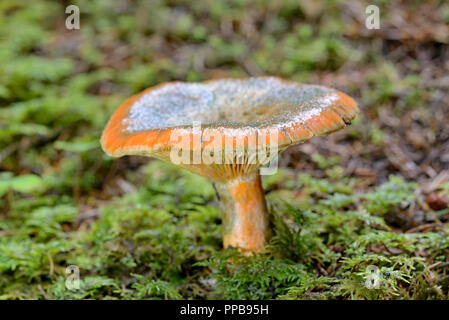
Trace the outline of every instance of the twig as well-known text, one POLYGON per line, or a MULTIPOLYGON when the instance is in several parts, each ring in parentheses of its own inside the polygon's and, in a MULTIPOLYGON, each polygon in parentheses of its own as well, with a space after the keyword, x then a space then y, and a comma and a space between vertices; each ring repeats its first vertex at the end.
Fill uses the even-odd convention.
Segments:
POLYGON ((436 223, 427 223, 429 224, 425 224, 414 227, 406 231, 405 233, 412 233, 423 230, 427 228, 431 228, 433 227, 444 230, 445 231, 440 224, 436 223))
POLYGON ((47 253, 47 255, 49 262, 50 266, 49 275, 51 278, 54 274, 54 263, 51 255, 48 251, 47 253))
POLYGON ((39 283, 38 288, 39 290, 46 300, 51 300, 51 299, 47 294, 40 284, 39 283))
POLYGON ((444 262, 441 261, 437 262, 429 266, 428 269, 430 270, 437 267, 443 263, 444 262))
POLYGON ((440 220, 433 210, 423 201, 418 198, 417 202, 421 207, 421 208, 432 216, 432 218, 436 224, 437 224, 441 227, 441 231, 445 233, 445 234, 449 234, 448 233, 444 228, 444 225, 440 220))
POLYGON ((16 151, 18 149, 19 143, 15 143, 13 144, 12 144, 3 149, 0 153, 0 163, 10 155, 16 151))

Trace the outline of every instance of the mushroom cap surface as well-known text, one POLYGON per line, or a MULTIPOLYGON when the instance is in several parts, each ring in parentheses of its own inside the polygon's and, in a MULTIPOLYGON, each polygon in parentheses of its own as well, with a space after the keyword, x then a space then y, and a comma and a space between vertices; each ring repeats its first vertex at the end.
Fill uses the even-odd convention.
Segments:
POLYGON ((315 136, 324 135, 341 129, 355 117, 359 110, 355 101, 345 94, 334 89, 321 86, 303 84, 284 80, 274 77, 255 77, 240 79, 225 79, 213 80, 200 83, 168 82, 148 89, 128 99, 115 111, 104 130, 101 140, 102 149, 108 154, 116 157, 126 155, 144 155, 157 157, 170 151, 174 144, 172 135, 189 135, 192 139, 196 135, 208 133, 220 137, 221 142, 215 139, 202 139, 199 145, 191 147, 201 149, 222 142, 226 138, 232 139, 235 144, 243 144, 246 148, 251 144, 251 140, 246 138, 249 134, 267 130, 277 133, 277 144, 281 150, 289 145, 301 143, 315 136), (196 122, 201 122, 201 133, 191 125, 196 122))

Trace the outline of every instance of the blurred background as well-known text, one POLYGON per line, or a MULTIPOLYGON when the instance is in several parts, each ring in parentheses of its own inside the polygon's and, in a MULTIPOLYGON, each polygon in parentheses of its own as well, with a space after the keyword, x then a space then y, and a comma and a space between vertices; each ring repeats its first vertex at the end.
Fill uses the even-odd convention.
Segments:
MULTIPOLYGON (((0 227, 0 298, 202 298, 350 298, 358 295, 363 298, 438 298, 447 297, 447 232, 449 193, 449 5, 448 1, 328 1, 320 0, 144 1, 22 1, 1 0, 0 9, 0 227), (284 256, 269 254, 235 273, 227 269, 221 256, 220 219, 211 185, 199 177, 143 157, 110 158, 100 149, 99 137, 111 113, 129 96, 166 80, 199 81, 222 77, 273 75, 300 82, 319 84, 336 88, 355 98, 362 110, 353 125, 337 133, 290 148, 281 157, 279 174, 263 181, 273 212, 287 212, 315 232, 306 244, 304 234, 288 241, 299 241, 295 248, 284 248, 284 256), (364 254, 423 258, 405 270, 392 258, 373 260, 410 280, 412 270, 436 270, 435 279, 414 284, 396 279, 389 286, 398 289, 375 294, 349 284, 358 276, 342 268, 342 259, 350 259, 351 272, 367 266, 356 258, 364 254), (67 291, 65 268, 69 265, 79 266, 83 280, 81 290, 67 291), (273 273, 273 281, 267 285, 247 275, 261 266, 282 271, 285 277, 273 273), (80 9, 80 30, 67 30, 65 8, 73 3, 80 9), (380 8, 380 29, 366 29, 366 6, 374 4, 380 8), (372 246, 366 238, 371 233, 380 240, 379 229, 390 240, 372 246), (295 202, 296 209, 274 206, 280 198, 295 202), (348 221, 347 235, 339 232, 335 226, 348 221), (359 241, 361 251, 347 249, 353 241, 359 241), (375 219, 371 230, 364 223, 375 219), (406 234, 416 234, 411 241, 406 234)), ((280 225, 273 221, 277 229, 301 234, 293 224, 280 225)), ((273 246, 283 246, 281 231, 274 238, 273 246)))

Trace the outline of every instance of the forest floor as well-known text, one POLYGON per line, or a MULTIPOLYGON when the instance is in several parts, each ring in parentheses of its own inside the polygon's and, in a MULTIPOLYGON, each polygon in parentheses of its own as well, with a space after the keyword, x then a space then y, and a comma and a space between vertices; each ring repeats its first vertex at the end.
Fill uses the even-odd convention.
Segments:
POLYGON ((365 28, 365 3, 356 1, 275 1, 265 0, 199 1, 181 0, 159 1, 74 1, 81 10, 80 30, 65 29, 65 2, 1 0, 0 8, 0 263, 0 299, 406 299, 449 299, 449 4, 444 1, 377 1, 381 14, 379 31, 365 28), (362 111, 352 125, 339 132, 288 149, 281 155, 279 172, 263 179, 274 234, 266 251, 249 258, 221 247, 221 217, 212 185, 205 179, 162 162, 142 157, 109 158, 100 148, 99 137, 111 113, 129 96, 151 86, 170 80, 200 81, 218 77, 238 77, 272 75, 296 81, 332 86, 354 97, 362 111), (69 265, 79 270, 79 288, 71 290, 65 285, 71 281, 69 265))

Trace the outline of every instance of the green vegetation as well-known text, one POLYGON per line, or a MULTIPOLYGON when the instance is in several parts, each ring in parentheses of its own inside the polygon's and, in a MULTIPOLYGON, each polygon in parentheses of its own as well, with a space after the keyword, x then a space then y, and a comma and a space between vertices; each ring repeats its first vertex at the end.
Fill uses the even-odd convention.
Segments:
MULTIPOLYGON (((431 159, 430 146, 443 153, 445 118, 439 109, 429 111, 428 107, 437 105, 444 89, 421 79, 421 70, 441 70, 439 65, 426 66, 417 58, 396 58, 401 52, 387 49, 389 40, 366 38, 352 29, 361 23, 344 15, 344 4, 339 1, 136 1, 74 1, 81 9, 81 30, 65 30, 65 7, 60 2, 3 0, 0 4, 0 250, 0 299, 214 299, 449 299, 449 210, 447 205, 434 210, 423 203, 427 181, 419 166, 410 168, 395 158, 402 156, 391 141, 399 141, 416 152, 415 162, 423 162, 438 174, 448 165, 437 156, 431 159), (363 114, 337 137, 344 152, 324 150, 311 143, 312 154, 297 148, 274 176, 263 177, 274 234, 267 251, 252 258, 221 248, 221 219, 212 185, 207 180, 164 163, 136 157, 110 158, 101 151, 98 140, 109 116, 125 98, 145 88, 169 80, 198 81, 220 76, 248 76, 268 74, 306 82, 319 82, 345 91, 359 100, 363 114), (66 289, 66 268, 73 264, 80 268, 80 290, 66 289), (348 171, 354 158, 362 169, 348 171), (374 273, 378 286, 368 288, 374 273)), ((448 49, 430 29, 423 51, 448 49)), ((447 22, 448 4, 433 1, 434 14, 447 22)), ((441 197, 449 195, 448 179, 433 187, 441 197)), ((389 24, 387 1, 380 5, 385 24, 389 24)), ((417 12, 418 2, 403 11, 417 12)))
MULTIPOLYGON (((447 294, 447 277, 430 269, 433 261, 443 261, 449 250, 449 238, 442 232, 399 234, 386 225, 382 216, 405 201, 415 201, 414 190, 416 185, 395 177, 370 193, 351 192, 346 183, 324 179, 317 179, 305 174, 295 175, 283 169, 269 179, 283 178, 280 190, 268 194, 275 233, 267 252, 250 258, 241 256, 232 250, 221 251, 220 216, 214 202, 214 190, 207 180, 164 163, 153 162, 141 168, 134 174, 150 177, 139 189, 119 198, 100 208, 95 222, 87 223, 77 214, 79 210, 68 197, 57 199, 51 195, 9 201, 8 219, 4 219, 1 224, 4 234, 1 239, 0 259, 2 298, 124 298, 129 299, 152 298, 252 298, 320 299, 329 298, 445 298, 447 294), (65 288, 65 267, 76 264, 81 270, 81 290, 71 292, 65 288), (378 266, 382 287, 374 290, 366 288, 367 268, 371 265, 378 266), (279 199, 295 196, 295 189, 287 189, 286 185, 300 185, 307 198, 300 201, 279 199), (316 194, 327 194, 324 198, 316 198, 316 194)), ((265 187, 270 189, 270 182, 266 181, 265 187)))

